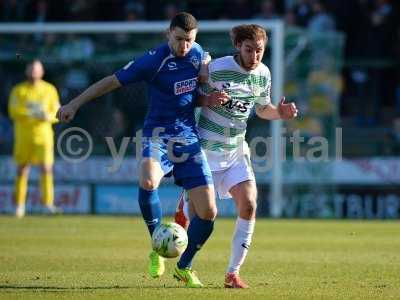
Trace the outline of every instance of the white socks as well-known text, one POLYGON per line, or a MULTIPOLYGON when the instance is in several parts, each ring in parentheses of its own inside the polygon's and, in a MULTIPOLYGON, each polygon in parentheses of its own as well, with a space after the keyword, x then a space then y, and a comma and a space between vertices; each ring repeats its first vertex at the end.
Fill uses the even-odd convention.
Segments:
POLYGON ((255 224, 255 220, 246 220, 238 217, 236 223, 235 230, 232 243, 231 255, 229 265, 227 271, 229 273, 239 273, 239 270, 245 259, 250 245, 251 243, 252 237, 254 230, 255 224))
MULTIPOLYGON (((236 223, 233 238, 231 250, 231 255, 227 272, 230 273, 239 273, 239 270, 245 259, 252 240, 255 224, 255 220, 246 220, 238 217, 236 223)), ((189 201, 185 200, 183 210, 185 215, 189 220, 189 201)))

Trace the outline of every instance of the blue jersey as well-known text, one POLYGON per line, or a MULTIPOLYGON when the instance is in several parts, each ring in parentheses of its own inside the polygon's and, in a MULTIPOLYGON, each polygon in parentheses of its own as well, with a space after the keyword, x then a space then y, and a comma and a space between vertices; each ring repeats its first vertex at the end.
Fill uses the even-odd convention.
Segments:
POLYGON ((171 51, 168 44, 166 43, 150 51, 136 60, 130 62, 124 67, 116 72, 115 75, 123 86, 133 82, 144 81, 148 83, 149 107, 145 121, 142 135, 148 137, 152 136, 154 129, 160 127, 166 130, 158 135, 167 138, 176 138, 181 141, 192 142, 198 141, 198 136, 196 128, 194 112, 196 97, 197 78, 204 52, 200 45, 194 43, 192 48, 185 57, 175 57, 171 51))

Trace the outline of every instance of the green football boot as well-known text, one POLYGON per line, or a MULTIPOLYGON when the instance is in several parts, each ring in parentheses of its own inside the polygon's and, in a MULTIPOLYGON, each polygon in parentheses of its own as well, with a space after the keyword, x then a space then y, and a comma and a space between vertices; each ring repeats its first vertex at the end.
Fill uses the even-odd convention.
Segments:
POLYGON ((186 268, 180 269, 177 267, 175 267, 174 275, 172 276, 179 281, 183 281, 185 283, 186 287, 193 288, 199 288, 204 287, 204 286, 200 281, 194 271, 191 270, 191 268, 186 268))
POLYGON ((149 273, 152 278, 158 278, 164 273, 165 269, 164 258, 158 255, 159 254, 152 250, 149 256, 150 260, 149 269, 149 273))

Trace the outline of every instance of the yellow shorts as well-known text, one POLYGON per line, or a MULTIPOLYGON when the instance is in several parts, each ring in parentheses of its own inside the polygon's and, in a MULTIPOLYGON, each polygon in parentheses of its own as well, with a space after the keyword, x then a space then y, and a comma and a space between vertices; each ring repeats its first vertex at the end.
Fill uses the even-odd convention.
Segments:
POLYGON ((14 144, 13 155, 17 165, 36 164, 53 165, 54 161, 54 142, 52 137, 40 142, 34 140, 25 136, 23 137, 16 137, 14 144))

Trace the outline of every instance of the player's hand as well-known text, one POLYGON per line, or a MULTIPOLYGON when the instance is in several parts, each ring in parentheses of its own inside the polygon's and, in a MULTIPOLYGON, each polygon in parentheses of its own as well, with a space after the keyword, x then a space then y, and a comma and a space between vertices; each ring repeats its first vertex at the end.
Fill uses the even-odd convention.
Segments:
POLYGON ((215 92, 211 92, 208 96, 208 106, 217 106, 225 104, 226 102, 230 100, 230 96, 224 91, 213 91, 215 92))
POLYGON ((56 116, 59 121, 68 123, 69 122, 73 119, 76 113, 77 109, 75 106, 70 103, 62 106, 61 106, 57 112, 56 116))
POLYGON ((281 118, 281 119, 286 120, 292 119, 296 117, 297 117, 298 111, 294 102, 286 103, 285 102, 285 97, 282 97, 282 98, 278 105, 278 111, 281 118))

